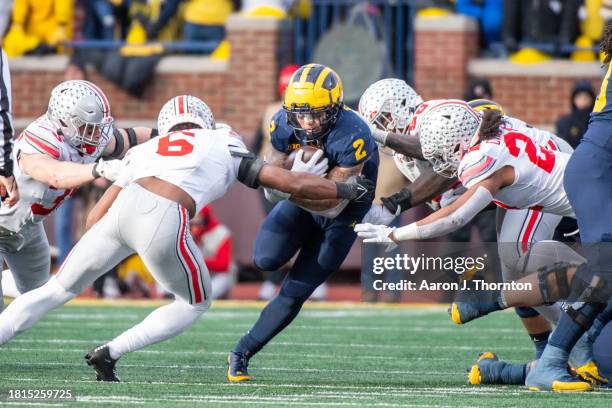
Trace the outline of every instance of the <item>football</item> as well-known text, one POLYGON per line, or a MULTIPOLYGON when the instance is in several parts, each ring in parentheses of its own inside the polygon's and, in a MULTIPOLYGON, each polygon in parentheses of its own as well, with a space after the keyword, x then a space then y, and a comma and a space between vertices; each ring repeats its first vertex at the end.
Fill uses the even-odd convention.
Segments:
MULTIPOLYGON (((313 146, 304 146, 291 152, 287 158, 284 163, 284 168, 290 171, 293 166, 296 154, 300 150, 304 151, 302 159, 303 162, 308 162, 312 157, 319 149, 313 146)), ((323 160, 326 156, 322 155, 317 162, 317 163, 323 160)))

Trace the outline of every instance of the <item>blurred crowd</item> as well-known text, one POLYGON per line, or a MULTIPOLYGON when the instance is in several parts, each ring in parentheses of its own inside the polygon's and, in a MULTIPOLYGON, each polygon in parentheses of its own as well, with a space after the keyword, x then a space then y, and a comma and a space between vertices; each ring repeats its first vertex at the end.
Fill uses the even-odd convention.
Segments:
MULTIPOLYGON (((9 56, 65 52, 74 41, 103 41, 96 46, 111 47, 113 42, 124 42, 128 44, 142 44, 148 42, 183 42, 173 51, 208 53, 217 58, 226 59, 230 49, 224 41, 226 21, 231 13, 238 12, 251 16, 269 16, 279 18, 293 16, 308 17, 314 4, 334 8, 334 3, 314 0, 6 0, 0 3, 0 33, 4 38, 3 47, 9 56)), ((473 17, 479 23, 482 48, 487 56, 510 57, 514 62, 525 63, 539 62, 551 57, 569 57, 578 61, 596 60, 593 48, 601 36, 605 21, 612 17, 612 0, 413 0, 418 14, 425 17, 435 17, 451 13, 458 13, 473 17)), ((378 5, 384 2, 374 1, 378 5)))
POLYGON ((515 63, 535 63, 544 61, 552 57, 568 57, 575 61, 585 62, 597 60, 593 49, 601 37, 605 23, 612 17, 612 0, 416 0, 421 14, 425 16, 435 16, 454 12, 470 16, 477 20, 479 24, 482 49, 486 56, 497 57, 508 57, 515 63))

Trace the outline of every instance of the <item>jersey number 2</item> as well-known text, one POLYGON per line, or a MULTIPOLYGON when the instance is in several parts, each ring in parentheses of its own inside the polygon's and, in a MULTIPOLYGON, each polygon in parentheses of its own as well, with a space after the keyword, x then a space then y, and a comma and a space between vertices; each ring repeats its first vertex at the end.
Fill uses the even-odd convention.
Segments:
POLYGON ((518 144, 519 141, 524 144, 524 151, 531 162, 546 172, 551 173, 555 164, 555 156, 553 152, 541 146, 536 146, 532 140, 532 139, 527 136, 520 133, 507 133, 504 137, 504 141, 509 150, 510 154, 517 158, 521 150, 518 144))
MULTIPOLYGON (((183 156, 188 154, 192 152, 194 148, 192 144, 188 140, 184 139, 179 139, 171 140, 172 137, 177 135, 178 131, 177 133, 172 133, 166 136, 161 138, 158 143, 158 148, 157 153, 163 156, 183 156)), ((179 133, 190 137, 196 136, 191 132, 183 131, 179 133)))
POLYGON ((352 146, 356 149, 355 154, 356 160, 359 161, 364 158, 367 154, 367 152, 363 150, 363 149, 365 145, 364 139, 360 138, 356 140, 355 140, 352 146))

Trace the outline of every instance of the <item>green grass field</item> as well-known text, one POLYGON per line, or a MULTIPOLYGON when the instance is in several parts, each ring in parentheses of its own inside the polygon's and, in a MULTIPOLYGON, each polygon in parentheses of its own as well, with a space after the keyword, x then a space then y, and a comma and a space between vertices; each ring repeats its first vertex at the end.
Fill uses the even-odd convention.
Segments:
MULTIPOLYGON (((93 371, 85 363, 83 357, 88 349, 109 339, 138 322, 152 309, 152 305, 70 305, 53 312, 32 329, 0 349, 0 389, 6 398, 7 389, 71 389, 77 400, 60 403, 66 406, 220 406, 363 407, 537 407, 564 406, 611 407, 612 390, 599 390, 586 394, 532 393, 521 387, 466 386, 465 370, 480 351, 493 350, 503 358, 516 362, 525 361, 533 354, 530 343, 513 312, 499 313, 463 327, 453 325, 442 307, 393 307, 314 305, 307 306, 293 324, 252 360, 250 369, 255 381, 230 385, 225 378, 225 360, 227 352, 257 318, 262 305, 217 303, 197 324, 181 336, 124 357, 117 364, 122 383, 97 383, 93 371)), ((7 402, 5 398, 0 405, 60 406, 55 401, 31 401, 7 402)))

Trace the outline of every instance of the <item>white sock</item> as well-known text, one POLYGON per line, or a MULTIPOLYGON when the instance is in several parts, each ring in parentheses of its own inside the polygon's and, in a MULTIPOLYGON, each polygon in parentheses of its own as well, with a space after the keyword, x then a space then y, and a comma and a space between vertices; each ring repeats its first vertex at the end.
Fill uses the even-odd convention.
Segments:
POLYGON ((181 333, 192 324, 208 309, 210 302, 206 302, 199 305, 191 305, 181 300, 177 300, 170 304, 161 307, 155 310, 150 314, 139 324, 124 332, 108 343, 111 358, 117 359, 126 353, 135 351, 147 346, 167 339, 175 336, 181 333))
POLYGON ((45 285, 19 296, 0 314, 0 344, 4 344, 16 335, 30 328, 43 316, 51 310, 65 303, 77 295, 76 294, 66 291, 53 276, 45 285))

